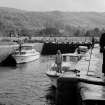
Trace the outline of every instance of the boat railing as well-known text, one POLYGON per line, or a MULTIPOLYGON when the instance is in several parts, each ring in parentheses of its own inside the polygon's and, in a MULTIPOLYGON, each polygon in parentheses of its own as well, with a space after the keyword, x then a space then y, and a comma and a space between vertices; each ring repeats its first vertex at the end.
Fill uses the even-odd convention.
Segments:
MULTIPOLYGON (((70 69, 72 68, 68 66, 63 66, 62 65, 61 70, 63 73, 66 72, 72 72, 76 74, 78 74, 80 71, 75 68, 74 69, 70 69)), ((50 69, 50 71, 56 71, 57 73, 57 67, 55 63, 50 69)))

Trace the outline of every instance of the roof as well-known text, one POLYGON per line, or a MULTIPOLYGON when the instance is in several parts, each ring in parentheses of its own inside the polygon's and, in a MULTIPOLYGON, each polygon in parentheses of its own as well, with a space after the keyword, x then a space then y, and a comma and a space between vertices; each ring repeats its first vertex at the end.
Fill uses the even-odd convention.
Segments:
POLYGON ((24 46, 32 46, 33 48, 34 44, 32 43, 25 43, 21 45, 24 46))
POLYGON ((87 49, 89 47, 85 46, 79 46, 79 48, 87 49))
POLYGON ((81 56, 81 54, 73 53, 64 53, 66 54, 62 54, 62 56, 81 56))

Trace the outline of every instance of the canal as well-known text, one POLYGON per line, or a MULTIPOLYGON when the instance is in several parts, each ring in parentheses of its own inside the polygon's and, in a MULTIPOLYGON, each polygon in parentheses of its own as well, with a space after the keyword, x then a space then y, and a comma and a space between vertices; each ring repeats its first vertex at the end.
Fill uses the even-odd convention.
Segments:
POLYGON ((23 64, 19 64, 15 67, 0 67, 0 105, 55 105, 55 89, 52 88, 50 82, 49 78, 47 77, 45 73, 53 61, 52 59, 51 61, 51 57, 41 56, 40 59, 33 62, 31 62, 23 64))

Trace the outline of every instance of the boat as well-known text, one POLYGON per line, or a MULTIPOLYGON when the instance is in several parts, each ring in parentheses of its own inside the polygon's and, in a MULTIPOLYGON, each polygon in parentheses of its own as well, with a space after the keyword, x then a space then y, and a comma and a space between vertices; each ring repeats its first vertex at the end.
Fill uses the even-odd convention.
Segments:
MULTIPOLYGON (((48 70, 46 74, 48 74, 46 75, 50 78, 52 85, 56 88, 57 88, 59 83, 59 82, 63 81, 61 82, 65 83, 65 81, 73 81, 82 82, 89 83, 97 85, 104 85, 105 87, 105 77, 103 78, 102 74, 98 74, 95 72, 96 68, 95 68, 97 63, 99 63, 99 59, 96 55, 99 53, 99 49, 97 45, 96 44, 93 50, 93 52, 91 48, 84 56, 83 54, 79 55, 78 53, 75 53, 68 55, 70 54, 64 54, 63 61, 62 69, 63 73, 58 73, 56 72, 56 68, 57 68, 55 64, 53 64, 49 70, 48 70), (75 55, 77 54, 77 58, 75 60, 73 59, 69 60, 71 59, 68 60, 69 57, 67 56, 70 56, 70 58, 74 58, 76 57, 75 55), (89 62, 91 62, 91 66, 90 64, 89 62), (91 56, 89 55, 92 54, 91 56)), ((97 68, 98 70, 98 67, 97 68)))
POLYGON ((57 65, 54 63, 52 64, 46 73, 46 75, 50 78, 52 86, 57 87, 57 79, 63 75, 64 73, 68 73, 68 72, 72 74, 77 73, 77 75, 79 71, 75 69, 76 63, 81 59, 82 55, 83 54, 73 53, 65 53, 67 54, 62 54, 62 73, 58 73, 57 70, 57 65))
POLYGON ((84 54, 88 51, 88 47, 86 46, 81 46, 83 45, 80 46, 76 49, 79 54, 84 54))
POLYGON ((36 60, 37 59, 40 57, 40 53, 33 48, 35 46, 32 44, 26 43, 28 44, 23 44, 22 43, 21 48, 19 51, 19 47, 12 55, 16 61, 16 63, 24 63, 36 60))

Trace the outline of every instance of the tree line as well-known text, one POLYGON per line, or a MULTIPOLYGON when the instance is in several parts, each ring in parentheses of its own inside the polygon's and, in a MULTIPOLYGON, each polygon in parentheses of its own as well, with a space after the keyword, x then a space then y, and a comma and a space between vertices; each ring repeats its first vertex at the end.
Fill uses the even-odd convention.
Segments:
POLYGON ((43 37, 43 36, 47 37, 51 37, 55 36, 53 37, 62 36, 71 36, 75 37, 84 36, 88 37, 91 36, 98 36, 98 38, 101 34, 101 33, 105 32, 105 29, 104 28, 102 29, 95 27, 97 28, 89 29, 84 29, 80 27, 76 27, 66 26, 65 27, 61 29, 54 27, 47 27, 40 29, 35 30, 37 29, 28 29, 24 28, 14 29, 13 27, 5 28, 5 27, 1 29, 0 27, 0 34, 2 33, 3 35, 1 36, 16 37, 24 36, 33 37, 37 36, 41 37, 39 36, 43 37))

